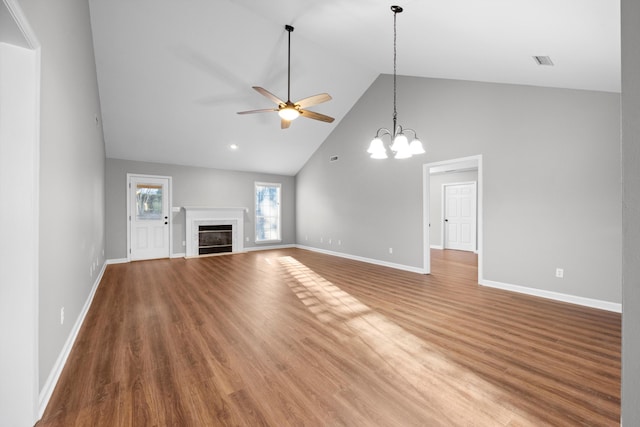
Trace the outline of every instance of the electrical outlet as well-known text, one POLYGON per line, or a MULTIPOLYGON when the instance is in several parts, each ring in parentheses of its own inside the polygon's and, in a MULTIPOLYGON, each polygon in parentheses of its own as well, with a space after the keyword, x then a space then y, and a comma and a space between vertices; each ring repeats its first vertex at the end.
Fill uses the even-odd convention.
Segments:
POLYGON ((182 246, 186 246, 186 241, 182 241, 182 246))
POLYGON ((332 240, 331 237, 328 241, 328 244, 331 245, 332 244, 332 240))
POLYGON ((249 242, 249 237, 245 237, 245 241, 248 242, 249 242))
POLYGON ((320 238, 320 243, 323 243, 323 237, 320 238))
POLYGON ((339 247, 341 244, 341 240, 337 240, 339 241, 337 243, 339 247))
POLYGON ((393 254, 393 248, 390 247, 389 250, 389 254, 393 254))
POLYGON ((563 278, 564 276, 564 272, 563 268, 556 268, 556 275, 555 273, 556 278, 563 278))
POLYGON ((60 316, 60 324, 63 325, 64 323, 64 307, 61 307, 60 316))

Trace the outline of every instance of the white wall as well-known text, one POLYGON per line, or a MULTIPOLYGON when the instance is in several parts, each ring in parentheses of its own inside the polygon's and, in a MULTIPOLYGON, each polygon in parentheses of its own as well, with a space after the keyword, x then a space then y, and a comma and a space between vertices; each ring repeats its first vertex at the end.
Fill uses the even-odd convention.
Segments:
POLYGON ((621 300, 620 113, 620 94, 611 93, 408 77, 398 78, 399 121, 403 126, 415 128, 426 146, 427 154, 402 161, 391 159, 376 161, 367 156, 366 149, 377 128, 390 125, 389 99, 393 76, 381 75, 357 103, 297 175, 297 237, 300 244, 327 250, 337 250, 328 246, 328 237, 342 242, 340 252, 421 269, 423 261, 422 166, 427 163, 478 155, 483 155, 484 225, 484 280, 619 304, 621 300), (565 268, 565 279, 555 279, 555 267, 565 268), (339 162, 328 162, 329 155, 339 155, 339 162))
POLYGON ((37 355, 37 271, 38 252, 37 239, 38 218, 37 214, 38 200, 37 89, 38 85, 37 52, 0 42, 0 198, 3 204, 0 210, 0 407, 0 426, 32 426, 36 419, 38 390, 37 355))

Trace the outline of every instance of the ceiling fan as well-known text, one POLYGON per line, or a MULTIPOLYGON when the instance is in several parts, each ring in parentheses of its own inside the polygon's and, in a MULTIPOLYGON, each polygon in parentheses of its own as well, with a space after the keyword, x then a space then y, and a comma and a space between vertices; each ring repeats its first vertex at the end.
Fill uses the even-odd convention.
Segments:
POLYGON ((332 99, 330 95, 326 93, 319 94, 304 98, 294 103, 290 99, 291 71, 291 33, 295 28, 290 25, 284 25, 288 33, 288 90, 286 102, 276 96, 263 88, 258 86, 253 86, 253 89, 277 104, 277 108, 262 109, 238 112, 237 114, 250 114, 268 112, 278 112, 281 119, 281 129, 289 128, 291 121, 300 116, 329 123, 335 121, 332 117, 304 109, 330 100, 332 99))

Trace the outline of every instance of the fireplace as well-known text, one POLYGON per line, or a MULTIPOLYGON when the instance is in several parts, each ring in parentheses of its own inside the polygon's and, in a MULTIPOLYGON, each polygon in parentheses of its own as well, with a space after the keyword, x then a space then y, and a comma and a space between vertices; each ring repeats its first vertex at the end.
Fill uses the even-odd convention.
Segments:
POLYGON ((219 253, 232 252, 233 248, 233 225, 229 224, 230 225, 201 225, 198 227, 199 231, 199 237, 198 254, 202 255, 219 253))
POLYGON ((213 254, 243 252, 245 214, 249 210, 245 208, 192 207, 184 207, 185 213, 185 257, 194 257, 213 254))

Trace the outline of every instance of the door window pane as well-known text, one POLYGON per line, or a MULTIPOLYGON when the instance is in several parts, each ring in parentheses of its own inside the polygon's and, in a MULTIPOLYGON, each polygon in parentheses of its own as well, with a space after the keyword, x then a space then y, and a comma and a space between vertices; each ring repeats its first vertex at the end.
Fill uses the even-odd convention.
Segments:
POLYGON ((137 184, 136 193, 136 220, 155 220, 162 219, 162 185, 142 184, 137 184))

